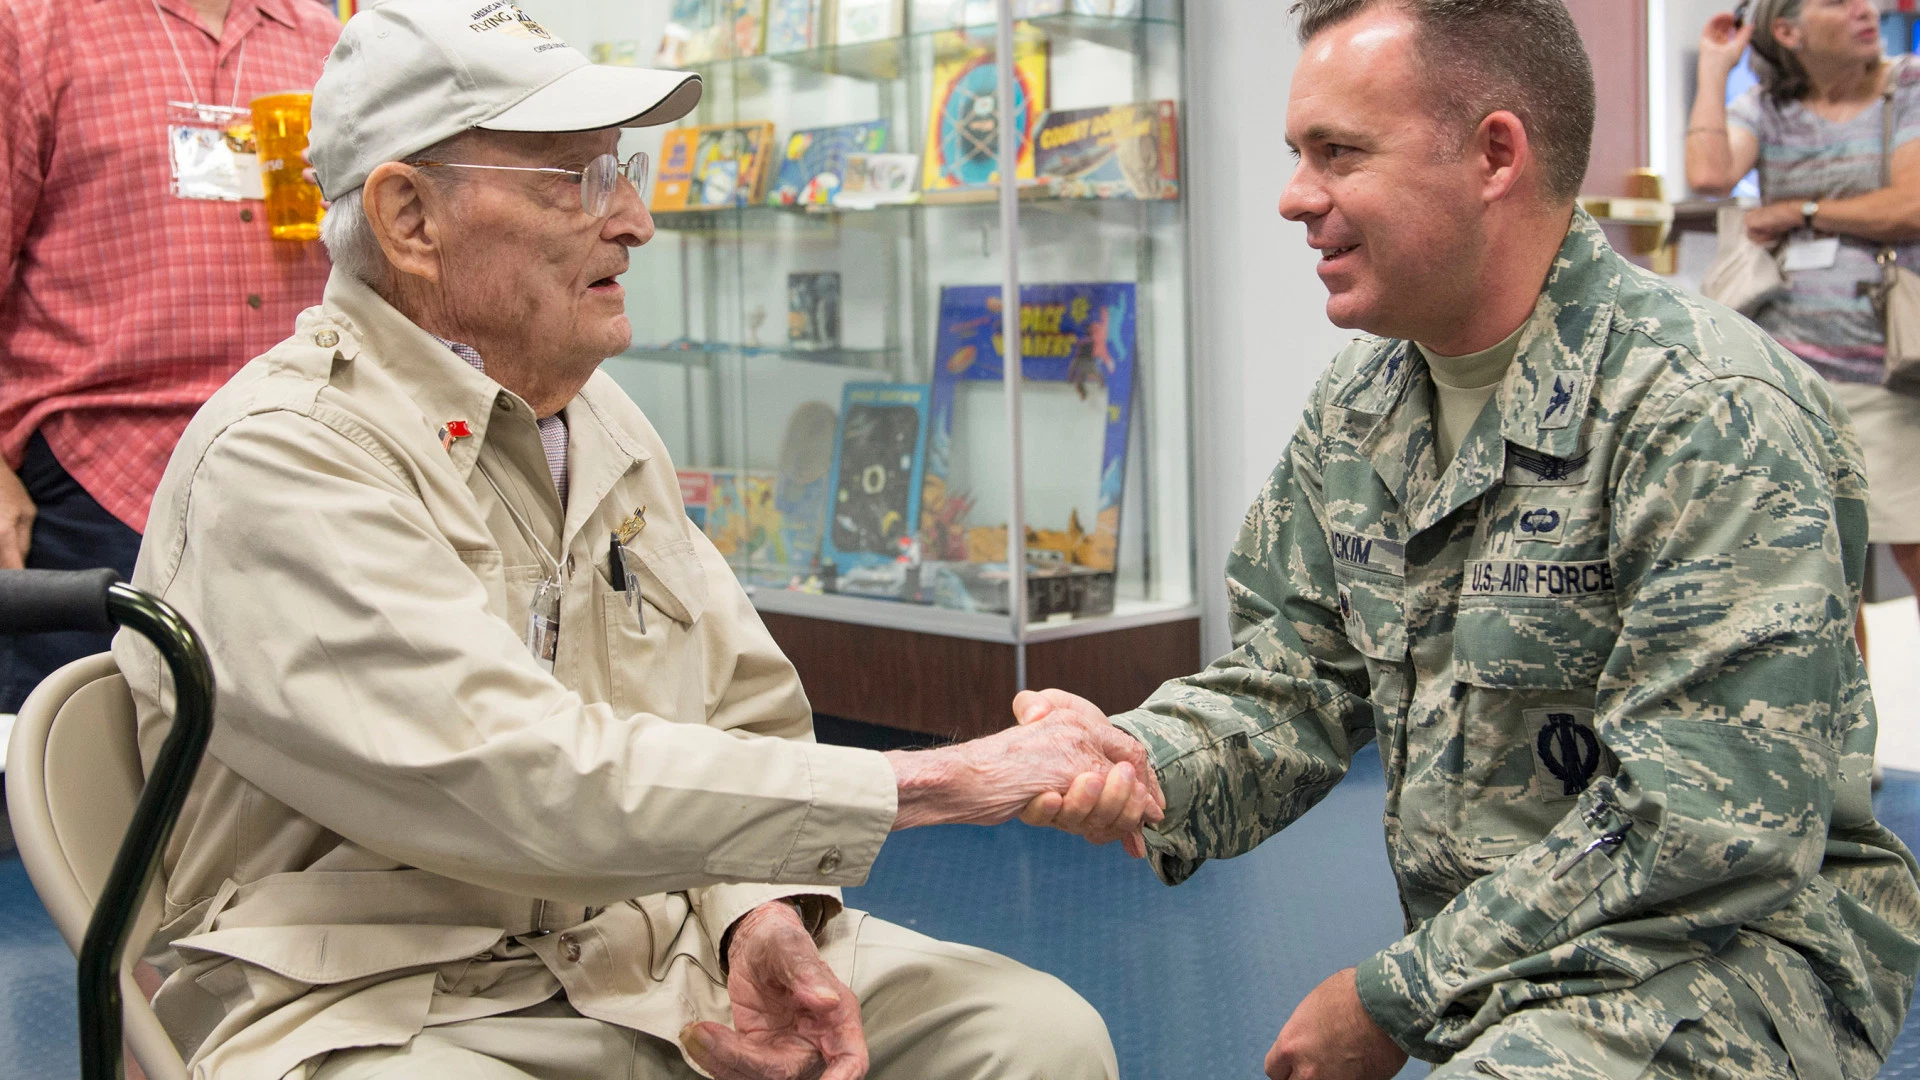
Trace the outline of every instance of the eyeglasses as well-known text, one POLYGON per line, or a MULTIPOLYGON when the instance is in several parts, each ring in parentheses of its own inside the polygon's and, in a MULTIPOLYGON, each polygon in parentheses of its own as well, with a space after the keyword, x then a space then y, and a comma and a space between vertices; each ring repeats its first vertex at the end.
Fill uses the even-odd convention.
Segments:
POLYGON ((408 162, 416 168, 440 167, 554 174, 569 177, 580 186, 581 205, 584 212, 598 219, 609 216, 616 178, 623 177, 632 184, 636 192, 643 192, 649 175, 650 157, 642 150, 621 163, 611 152, 592 159, 582 171, 545 167, 519 167, 424 161, 408 162))

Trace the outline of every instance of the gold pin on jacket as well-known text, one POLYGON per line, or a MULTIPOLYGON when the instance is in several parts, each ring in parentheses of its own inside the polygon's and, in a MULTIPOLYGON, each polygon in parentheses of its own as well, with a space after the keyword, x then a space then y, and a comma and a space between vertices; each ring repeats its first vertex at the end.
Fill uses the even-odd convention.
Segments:
POLYGON ((646 507, 642 506, 635 509, 633 513, 622 521, 616 531, 616 535, 620 544, 624 545, 629 543, 643 532, 647 524, 645 518, 646 507))

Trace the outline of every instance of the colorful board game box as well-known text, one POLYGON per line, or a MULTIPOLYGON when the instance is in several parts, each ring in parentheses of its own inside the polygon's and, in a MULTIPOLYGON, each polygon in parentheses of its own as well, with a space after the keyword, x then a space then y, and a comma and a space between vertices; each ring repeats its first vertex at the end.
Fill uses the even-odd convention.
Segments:
POLYGON ((820 22, 821 4, 815 0, 769 0, 766 36, 766 52, 771 56, 813 49, 822 43, 820 22))
POLYGON ((827 205, 846 182, 848 156, 855 153, 872 153, 885 150, 890 126, 885 119, 867 122, 795 131, 789 137, 769 201, 780 206, 827 205))
POLYGON ((764 51, 768 0, 721 0, 721 23, 726 35, 727 57, 749 57, 759 55, 764 51))
POLYGON ((1014 107, 1004 111, 998 102, 998 70, 991 40, 954 30, 936 33, 929 135, 924 158, 922 189, 928 192, 997 184, 999 177, 999 126, 1003 113, 1011 112, 1018 137, 1017 179, 1030 180, 1034 177, 1034 134, 1048 103, 1048 48, 1045 36, 1026 23, 1015 27, 1014 107))
POLYGON ((835 29, 834 44, 843 46, 884 40, 898 36, 903 32, 904 0, 838 0, 835 4, 835 29))
POLYGON ((780 515, 775 504, 776 473, 760 470, 714 469, 705 532, 718 551, 730 564, 743 569, 786 568, 789 559, 784 548, 780 515))
POLYGON ((657 213, 747 205, 760 201, 766 181, 773 140, 773 123, 763 121, 678 128, 667 132, 661 150, 660 174, 655 182, 650 208, 657 213))
POLYGON ((692 469, 676 469, 678 482, 685 510, 689 519, 704 533, 706 528, 713 484, 712 470, 692 469))
POLYGON ((1177 199, 1179 195, 1179 151, 1177 137, 1177 106, 1170 100, 1105 107, 1051 112, 1040 125, 1036 143, 1036 177, 1049 184, 1052 195, 1065 198, 1177 199))
POLYGON ((669 16, 655 60, 660 67, 680 68, 709 61, 714 54, 715 34, 713 0, 672 0, 669 16))
POLYGON ((863 577, 873 578, 881 587, 869 591, 898 595, 887 574, 896 567, 917 567, 919 560, 917 535, 924 475, 929 388, 926 384, 850 383, 845 386, 829 486, 830 512, 822 547, 822 562, 834 565, 842 591, 854 591, 863 577))
MULTIPOLYGON (((1058 507, 1067 528, 1048 530, 1031 520, 1026 548, 1030 563, 1039 551, 1053 554, 1059 563, 1107 571, 1115 570, 1135 363, 1136 295, 1133 283, 1097 282, 1021 286, 1022 368, 1027 381, 1065 382, 1086 394, 1091 387, 1104 386, 1107 397, 1098 498, 1092 530, 1082 531, 1076 508, 1058 507)), ((1001 286, 952 286, 941 289, 925 473, 923 540, 927 558, 987 561, 1006 559, 1005 524, 999 524, 999 552, 984 550, 993 538, 974 535, 994 529, 965 529, 964 508, 957 516, 937 513, 960 493, 947 491, 958 383, 971 380, 1003 380, 1001 286)))

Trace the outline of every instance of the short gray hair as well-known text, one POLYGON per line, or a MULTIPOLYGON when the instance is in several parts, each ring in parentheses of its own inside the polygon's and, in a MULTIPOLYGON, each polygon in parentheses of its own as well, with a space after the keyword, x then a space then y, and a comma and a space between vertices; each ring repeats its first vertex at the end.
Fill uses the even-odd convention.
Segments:
POLYGON ((364 283, 377 288, 384 284, 389 268, 385 255, 372 231, 363 203, 363 188, 357 188, 332 201, 321 221, 320 238, 335 268, 364 283))
MULTIPOLYGON (((384 287, 391 269, 365 211, 362 186, 345 193, 332 201, 321 222, 320 237, 335 267, 377 290, 384 287)), ((401 159, 403 163, 437 160, 449 155, 449 151, 471 132, 462 132, 401 159)))
POLYGON ((1570 201, 1578 194, 1589 162, 1597 99, 1591 65, 1578 30, 1561 0, 1296 0, 1290 10, 1299 17, 1298 34, 1301 44, 1379 4, 1390 3, 1407 13, 1417 26, 1416 55, 1425 77, 1435 118, 1458 131, 1463 143, 1489 114, 1503 109, 1518 116, 1542 165, 1542 194, 1555 201, 1570 201))

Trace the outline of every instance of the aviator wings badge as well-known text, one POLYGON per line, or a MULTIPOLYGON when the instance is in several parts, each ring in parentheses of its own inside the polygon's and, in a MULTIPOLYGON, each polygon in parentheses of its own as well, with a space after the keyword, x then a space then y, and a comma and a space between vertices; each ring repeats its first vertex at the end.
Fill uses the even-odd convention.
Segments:
POLYGON ((1585 483, 1590 473, 1591 451, 1572 458, 1559 458, 1509 443, 1507 447, 1506 473, 1503 481, 1510 486, 1578 485, 1585 483))

